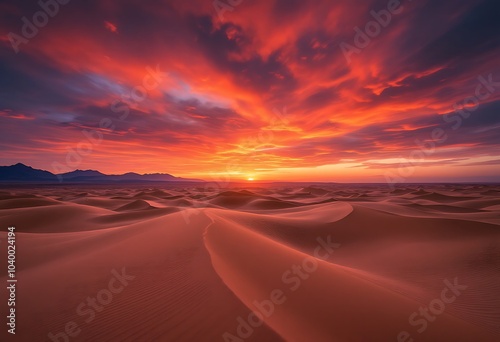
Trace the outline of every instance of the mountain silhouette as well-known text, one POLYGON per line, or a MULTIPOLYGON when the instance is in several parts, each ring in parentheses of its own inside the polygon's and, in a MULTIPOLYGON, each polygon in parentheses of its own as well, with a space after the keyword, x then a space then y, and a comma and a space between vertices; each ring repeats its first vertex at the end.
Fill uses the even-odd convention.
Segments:
POLYGON ((164 173, 146 174, 140 174, 131 172, 118 175, 107 175, 96 170, 77 170, 60 174, 54 174, 48 171, 36 169, 18 162, 17 164, 9 166, 0 166, 0 182, 7 183, 7 182, 20 183, 24 182, 31 183, 65 182, 78 183, 91 183, 124 182, 202 182, 204 180, 183 178, 164 173))

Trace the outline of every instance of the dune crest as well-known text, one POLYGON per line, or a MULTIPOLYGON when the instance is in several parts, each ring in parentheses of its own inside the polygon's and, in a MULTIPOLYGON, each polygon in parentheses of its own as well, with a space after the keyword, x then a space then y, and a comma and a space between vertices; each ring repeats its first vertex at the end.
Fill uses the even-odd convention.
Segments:
MULTIPOLYGON (((17 237, 18 306, 19 338, 24 341, 50 340, 50 334, 62 334, 68 322, 75 321, 80 331, 75 341, 291 341, 394 341, 412 338, 416 341, 474 341, 495 342, 500 340, 500 207, 500 195, 496 186, 406 186, 392 190, 380 185, 336 185, 235 187, 219 191, 215 189, 178 186, 161 188, 90 186, 44 187, 31 189, 6 189, 0 193, 0 223, 5 227, 15 225, 17 237), (87 300, 107 289, 116 272, 129 275, 127 285, 98 311, 88 306, 87 300), (422 315, 421 308, 429 311, 429 319, 422 315), (80 307, 92 311, 78 312, 80 307)), ((7 266, 2 264, 0 280, 5 282, 7 266)), ((1 305, 0 314, 7 315, 6 305, 1 305)), ((2 230, 2 243, 7 234, 2 230)))

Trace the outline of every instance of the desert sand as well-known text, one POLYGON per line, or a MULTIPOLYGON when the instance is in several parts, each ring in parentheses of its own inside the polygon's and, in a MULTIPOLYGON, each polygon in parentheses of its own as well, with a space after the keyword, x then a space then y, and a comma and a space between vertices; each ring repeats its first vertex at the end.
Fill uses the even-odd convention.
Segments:
MULTIPOLYGON (((16 341, 364 341, 500 341, 500 185, 402 185, 392 191, 387 185, 291 184, 236 184, 224 189, 179 184, 159 186, 143 185, 78 185, 5 187, 0 190, 0 274, 4 299, 7 276, 6 228, 16 226, 16 268, 17 272, 16 341)), ((8 315, 6 300, 1 300, 0 312, 3 317, 8 315)), ((6 340, 8 329, 2 328, 0 340, 6 340)))

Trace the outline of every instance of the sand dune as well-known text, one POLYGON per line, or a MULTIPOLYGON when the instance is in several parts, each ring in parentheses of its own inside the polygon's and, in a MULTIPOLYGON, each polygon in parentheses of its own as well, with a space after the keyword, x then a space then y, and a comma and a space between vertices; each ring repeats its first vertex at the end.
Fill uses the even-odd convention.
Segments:
MULTIPOLYGON (((230 189, 166 187, 156 189, 136 187, 103 186, 47 187, 24 189, 7 188, 0 192, 0 223, 3 227, 16 226, 17 308, 17 339, 23 341, 61 341, 99 341, 397 341, 400 334, 411 336, 416 341, 500 341, 500 192, 496 186, 402 186, 393 191, 382 185, 359 185, 255 186, 246 188, 236 185, 230 189), (78 325, 74 336, 62 335, 69 321, 78 325), (112 281, 123 288, 117 293, 110 292, 112 281), (419 312, 420 308, 430 309, 428 319, 419 312), (86 301, 98 297, 95 308, 86 301)), ((6 283, 6 257, 1 257, 0 281, 6 283)), ((0 246, 5 246, 6 232, 2 229, 0 246)), ((0 305, 0 314, 7 315, 7 305, 0 305)))

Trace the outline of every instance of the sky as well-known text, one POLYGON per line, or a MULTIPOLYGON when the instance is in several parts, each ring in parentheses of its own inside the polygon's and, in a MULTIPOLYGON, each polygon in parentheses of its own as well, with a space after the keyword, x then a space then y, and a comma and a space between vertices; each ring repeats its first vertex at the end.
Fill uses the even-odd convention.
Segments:
POLYGON ((56 173, 92 168, 110 174, 130 172, 162 173, 220 181, 259 180, 355 182, 387 182, 500 181, 500 20, 500 3, 496 0, 333 1, 329 0, 211 0, 170 1, 110 0, 63 0, 21 1, 0 1, 0 166, 19 162, 56 173))

